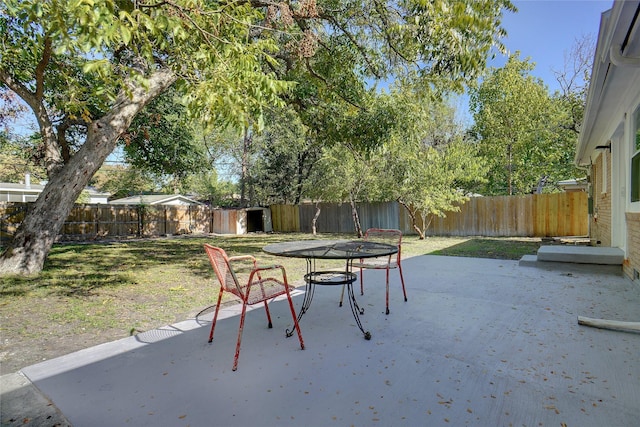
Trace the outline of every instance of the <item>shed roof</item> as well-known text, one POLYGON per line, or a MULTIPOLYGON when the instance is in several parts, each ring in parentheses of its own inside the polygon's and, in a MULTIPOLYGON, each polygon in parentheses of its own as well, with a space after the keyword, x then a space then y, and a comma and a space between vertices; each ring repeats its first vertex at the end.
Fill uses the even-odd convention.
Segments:
POLYGON ((200 205, 201 203, 186 196, 180 195, 152 194, 148 195, 143 195, 133 196, 112 200, 109 202, 110 204, 133 205, 155 205, 178 204, 187 204, 200 205))

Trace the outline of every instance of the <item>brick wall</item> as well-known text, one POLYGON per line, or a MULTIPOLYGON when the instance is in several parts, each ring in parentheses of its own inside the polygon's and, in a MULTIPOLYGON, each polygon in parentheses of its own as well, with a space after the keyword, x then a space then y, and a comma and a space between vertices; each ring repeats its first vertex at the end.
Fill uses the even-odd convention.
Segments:
POLYGON ((602 246, 611 246, 612 225, 611 210, 611 155, 605 150, 601 152, 592 168, 591 179, 593 203, 594 210, 591 219, 591 240, 597 242, 602 246), (603 192, 604 183, 602 178, 603 164, 606 160, 606 170, 608 173, 608 178, 606 181, 606 190, 603 192))
POLYGON ((623 264, 624 273, 633 279, 637 279, 634 276, 634 270, 640 273, 640 212, 626 212, 627 238, 628 257, 623 264))

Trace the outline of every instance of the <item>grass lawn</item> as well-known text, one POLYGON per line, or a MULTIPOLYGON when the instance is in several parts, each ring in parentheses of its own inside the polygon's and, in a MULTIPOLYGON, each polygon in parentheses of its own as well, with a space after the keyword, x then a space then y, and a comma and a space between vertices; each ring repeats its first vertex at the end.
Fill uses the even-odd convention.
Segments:
MULTIPOLYGON (((6 374, 40 361, 192 317, 215 302, 217 283, 202 247, 204 242, 225 248, 229 255, 251 254, 257 257, 260 264, 283 264, 292 284, 301 285, 306 266, 305 260, 270 256, 260 250, 266 244, 283 241, 325 238, 342 238, 353 239, 352 235, 291 234, 253 234, 242 236, 183 237, 90 244, 60 244, 53 248, 41 274, 35 277, 3 277, 0 287, 0 337, 0 374, 6 374)), ((493 238, 431 237, 421 241, 415 236, 405 236, 403 240, 403 258, 426 254, 479 257, 517 260, 524 254, 534 254, 540 245, 540 239, 520 238, 497 239, 493 238)))

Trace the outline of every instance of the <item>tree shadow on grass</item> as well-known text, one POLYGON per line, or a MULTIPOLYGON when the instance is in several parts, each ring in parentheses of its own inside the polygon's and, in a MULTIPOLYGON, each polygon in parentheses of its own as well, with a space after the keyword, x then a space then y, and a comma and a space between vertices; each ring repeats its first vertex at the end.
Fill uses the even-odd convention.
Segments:
MULTIPOLYGON (((211 267, 204 251, 203 244, 207 243, 224 248, 230 256, 250 254, 255 256, 261 264, 279 262, 262 251, 262 247, 270 243, 308 238, 321 238, 299 234, 264 234, 233 236, 190 236, 128 241, 116 241, 92 243, 71 243, 55 244, 47 258, 43 271, 37 276, 25 277, 21 276, 5 277, 0 285, 0 296, 25 296, 32 292, 46 290, 46 295, 83 297, 93 295, 101 289, 129 286, 138 282, 138 278, 147 272, 165 269, 174 274, 186 273, 201 278, 212 278, 211 267)), ((340 236, 332 236, 329 238, 345 238, 340 236)))
POLYGON ((523 255, 535 255, 541 244, 540 239, 522 239, 512 238, 508 239, 500 238, 474 238, 465 242, 442 249, 431 252, 430 255, 436 255, 483 258, 513 260, 519 260, 523 255))

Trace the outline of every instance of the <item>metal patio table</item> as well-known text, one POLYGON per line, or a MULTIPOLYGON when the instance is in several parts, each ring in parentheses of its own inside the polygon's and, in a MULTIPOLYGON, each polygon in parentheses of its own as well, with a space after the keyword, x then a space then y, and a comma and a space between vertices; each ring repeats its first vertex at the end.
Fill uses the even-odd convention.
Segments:
MULTIPOLYGON (((357 325, 367 341, 371 339, 370 331, 365 331, 360 320, 360 314, 364 314, 364 309, 358 306, 354 293, 352 284, 356 281, 357 276, 352 270, 353 259, 373 258, 383 256, 389 256, 398 252, 398 248, 392 245, 376 242, 360 240, 303 240, 270 244, 263 248, 264 252, 278 256, 301 258, 306 259, 307 269, 305 276, 305 294, 302 305, 298 313, 298 322, 310 307, 313 297, 316 285, 327 286, 347 286, 348 298, 353 315, 357 325), (345 270, 316 270, 316 260, 345 260, 345 270)), ((293 330, 287 330, 287 336, 292 336, 293 330)))

